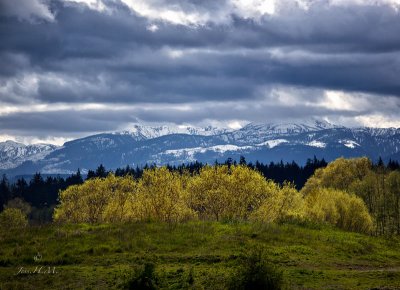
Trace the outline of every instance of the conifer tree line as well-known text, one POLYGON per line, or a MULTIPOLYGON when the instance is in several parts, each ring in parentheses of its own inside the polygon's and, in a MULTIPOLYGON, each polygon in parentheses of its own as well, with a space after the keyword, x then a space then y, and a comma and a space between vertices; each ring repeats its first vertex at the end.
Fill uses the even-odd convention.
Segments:
POLYGON ((28 214, 30 219, 40 223, 51 221, 52 217, 52 213, 57 202, 59 190, 63 190, 72 185, 81 184, 84 182, 79 169, 76 173, 66 178, 49 176, 45 178, 39 173, 34 174, 29 182, 22 178, 18 178, 15 183, 10 183, 6 175, 3 175, 0 182, 0 211, 7 207, 18 205, 17 207, 29 208, 29 210, 23 210, 28 214))

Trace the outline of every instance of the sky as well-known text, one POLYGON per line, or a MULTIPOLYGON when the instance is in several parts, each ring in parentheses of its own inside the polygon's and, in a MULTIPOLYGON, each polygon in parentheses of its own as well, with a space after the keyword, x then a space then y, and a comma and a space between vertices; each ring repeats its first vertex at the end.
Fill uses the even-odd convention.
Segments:
POLYGON ((62 145, 64 141, 101 132, 128 130, 135 124, 212 126, 230 128, 239 128, 249 122, 284 122, 320 119, 348 126, 400 127, 400 0, 0 0, 0 142, 8 139, 28 143, 44 142, 62 145))

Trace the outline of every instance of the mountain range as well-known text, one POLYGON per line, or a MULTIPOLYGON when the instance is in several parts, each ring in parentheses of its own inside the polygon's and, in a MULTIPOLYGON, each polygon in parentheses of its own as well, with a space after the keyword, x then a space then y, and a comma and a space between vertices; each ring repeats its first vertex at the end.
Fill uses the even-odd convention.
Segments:
POLYGON ((313 120, 305 123, 251 123, 240 129, 234 130, 221 129, 212 127, 200 128, 185 126, 174 127, 164 126, 155 127, 136 125, 128 131, 97 134, 67 142, 62 146, 43 144, 26 145, 12 141, 0 142, 0 171, 12 176, 40 172, 50 174, 69 174, 75 172, 79 167, 84 174, 90 169, 95 169, 100 163, 109 169, 127 166, 142 166, 146 164, 178 164, 196 161, 212 164, 215 160, 224 161, 228 158, 238 159, 242 154, 248 162, 258 160, 265 163, 282 160, 286 162, 294 161, 303 165, 307 159, 314 156, 330 161, 341 156, 346 157, 367 156, 374 160, 381 157, 385 160, 400 160, 400 128, 373 128, 365 127, 351 128, 334 125, 324 121, 313 120))

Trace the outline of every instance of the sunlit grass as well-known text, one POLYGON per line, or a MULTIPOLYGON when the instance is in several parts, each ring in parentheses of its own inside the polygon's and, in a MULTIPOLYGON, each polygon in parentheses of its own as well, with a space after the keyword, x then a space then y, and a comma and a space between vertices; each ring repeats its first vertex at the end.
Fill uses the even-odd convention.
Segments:
POLYGON ((304 288, 319 289, 323 288, 366 289, 383 286, 400 287, 400 248, 398 239, 375 237, 338 230, 328 226, 313 225, 236 223, 192 222, 174 225, 155 223, 141 223, 114 225, 51 225, 40 227, 30 227, 24 230, 3 232, 0 237, 0 289, 95 289, 122 288, 136 268, 150 261, 156 265, 156 272, 161 282, 161 288, 170 289, 181 289, 189 286, 193 289, 225 289, 233 275, 243 254, 250 249, 262 249, 268 261, 282 270, 286 288, 304 288), (39 266, 56 268, 57 274, 36 274, 16 275, 21 266, 30 269, 39 266), (188 285, 185 281, 192 270, 194 284, 188 285), (42 257, 38 262, 33 259, 38 252, 42 257))

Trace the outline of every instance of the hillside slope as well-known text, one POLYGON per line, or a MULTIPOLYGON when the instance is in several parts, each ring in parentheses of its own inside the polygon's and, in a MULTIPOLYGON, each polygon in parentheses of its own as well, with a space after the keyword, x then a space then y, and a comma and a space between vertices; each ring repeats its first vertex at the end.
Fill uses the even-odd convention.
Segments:
POLYGON ((100 225, 96 226, 78 225, 33 227, 23 231, 1 234, 0 239, 2 246, 0 250, 0 289, 57 289, 64 288, 119 289, 132 277, 135 268, 150 260, 156 264, 156 272, 162 289, 225 289, 234 274, 242 256, 252 249, 262 250, 269 261, 283 271, 284 286, 289 289, 400 289, 400 254, 399 241, 346 232, 324 227, 307 227, 288 224, 278 225, 262 225, 242 223, 234 224, 196 222, 171 226, 164 224, 150 224, 100 225), (16 274, 21 267, 34 270, 36 266, 55 267, 56 274, 16 274), (41 259, 34 261, 39 252, 41 259), (190 284, 188 278, 192 276, 190 284))

